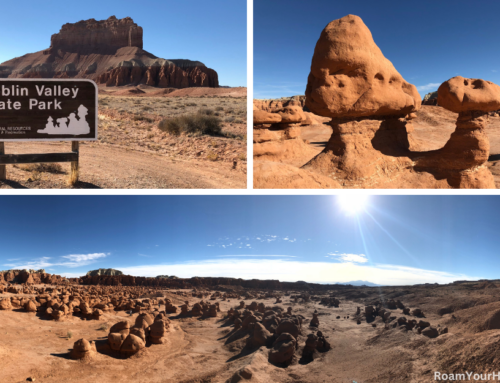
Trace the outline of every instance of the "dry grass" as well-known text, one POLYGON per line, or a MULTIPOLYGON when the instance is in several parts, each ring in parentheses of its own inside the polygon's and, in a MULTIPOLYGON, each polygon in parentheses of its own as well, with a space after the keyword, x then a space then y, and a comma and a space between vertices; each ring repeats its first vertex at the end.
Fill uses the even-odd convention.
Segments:
POLYGON ((65 174, 65 172, 60 164, 56 163, 37 163, 35 164, 21 165, 17 167, 25 171, 35 173, 41 173, 45 172, 46 173, 61 174, 65 174))

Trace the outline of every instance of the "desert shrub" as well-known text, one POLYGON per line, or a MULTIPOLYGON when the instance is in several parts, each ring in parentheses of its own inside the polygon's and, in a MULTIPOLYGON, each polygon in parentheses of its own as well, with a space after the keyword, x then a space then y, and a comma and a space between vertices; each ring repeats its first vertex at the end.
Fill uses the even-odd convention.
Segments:
POLYGON ((100 331, 107 331, 108 329, 108 324, 106 323, 102 323, 104 324, 101 324, 97 330, 100 331))
POLYGON ((234 116, 231 116, 227 117, 223 120, 226 122, 231 123, 235 121, 235 117, 234 116))
POLYGON ((153 119, 140 115, 135 115, 133 118, 134 121, 144 121, 149 123, 153 122, 153 119))
POLYGON ((213 109, 206 108, 202 108, 198 110, 198 114, 210 116, 214 115, 215 113, 213 109))
POLYGON ((188 103, 185 105, 190 106, 197 106, 197 104, 193 102, 189 102, 191 103, 188 103))
POLYGON ((68 331, 67 334, 67 338, 70 339, 71 339, 73 335, 72 331, 68 331))
POLYGON ((217 111, 223 111, 224 109, 224 107, 220 106, 219 106, 214 109, 217 111))
POLYGON ((179 136, 182 133, 188 133, 210 135, 216 136, 221 134, 222 128, 221 123, 221 119, 215 116, 206 115, 199 112, 198 113, 165 119, 159 123, 159 129, 170 134, 179 136))
POLYGON ((23 170, 35 173, 41 173, 43 172, 57 174, 63 174, 65 173, 61 165, 57 163, 38 163, 34 164, 29 164, 22 167, 23 170))
POLYGON ((213 161, 217 161, 218 157, 218 154, 212 151, 208 152, 206 157, 207 157, 208 160, 213 161))
POLYGON ((246 161, 247 159, 246 153, 241 153, 238 155, 238 159, 240 159, 242 161, 246 161))

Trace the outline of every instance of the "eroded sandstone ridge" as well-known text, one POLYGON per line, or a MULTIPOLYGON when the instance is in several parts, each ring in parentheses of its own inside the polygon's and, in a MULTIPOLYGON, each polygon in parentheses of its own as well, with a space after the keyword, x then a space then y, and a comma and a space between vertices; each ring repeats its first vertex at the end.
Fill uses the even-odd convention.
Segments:
POLYGON ((163 88, 218 87, 218 74, 212 69, 208 68, 201 62, 181 59, 167 60, 159 58, 143 49, 143 29, 129 17, 119 19, 112 15, 109 19, 100 21, 93 19, 63 25, 59 33, 52 35, 50 48, 10 60, 0 65, 0 78, 87 78, 108 86, 136 85, 143 84, 163 88))

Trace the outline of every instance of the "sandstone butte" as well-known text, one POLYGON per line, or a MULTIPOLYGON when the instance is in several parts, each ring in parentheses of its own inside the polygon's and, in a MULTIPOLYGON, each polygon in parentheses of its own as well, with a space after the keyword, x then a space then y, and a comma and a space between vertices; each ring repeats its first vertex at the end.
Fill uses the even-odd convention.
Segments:
POLYGON ((213 87, 219 87, 217 72, 200 62, 183 59, 168 60, 157 57, 143 49, 143 29, 129 17, 121 19, 112 16, 106 20, 98 21, 91 19, 63 25, 59 33, 52 35, 50 48, 10 60, 0 64, 0 78, 86 78, 108 86, 136 85, 141 84, 162 88, 213 87))
POLYGON ((459 114, 455 131, 445 146, 437 150, 421 151, 414 137, 412 121, 421 107, 420 96, 415 86, 405 81, 375 43, 369 29, 358 16, 348 15, 328 24, 321 33, 315 48, 305 94, 304 107, 316 115, 331 119, 332 133, 322 152, 299 165, 294 156, 305 158, 306 146, 298 133, 286 140, 275 140, 279 124, 264 125, 272 120, 269 113, 284 116, 283 111, 266 103, 254 103, 255 107, 266 112, 254 121, 254 184, 255 188, 332 187, 361 188, 495 188, 494 179, 486 164, 489 156, 489 141, 484 130, 489 112, 500 109, 500 87, 488 81, 456 77, 443 83, 438 91, 438 105, 459 114), (262 161, 275 161, 272 166, 262 161))

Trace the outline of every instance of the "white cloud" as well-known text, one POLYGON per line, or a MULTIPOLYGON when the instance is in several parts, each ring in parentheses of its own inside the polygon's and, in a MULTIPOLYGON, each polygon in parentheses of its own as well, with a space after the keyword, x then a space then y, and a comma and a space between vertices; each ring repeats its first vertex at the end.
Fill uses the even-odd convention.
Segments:
POLYGON ((144 254, 138 253, 139 256, 144 257, 152 257, 152 256, 144 254))
POLYGON ((333 253, 327 253, 331 256, 336 258, 342 262, 364 263, 368 262, 366 255, 362 254, 351 254, 343 253, 339 254, 333 253))
POLYGON ((181 264, 159 265, 150 265, 127 267, 119 267, 124 274, 153 277, 161 274, 174 275, 183 278, 189 278, 194 276, 209 277, 227 277, 249 279, 277 279, 281 281, 296 281, 301 280, 318 283, 343 283, 355 280, 363 280, 382 285, 410 285, 424 283, 450 283, 456 280, 477 280, 481 277, 450 273, 393 265, 362 265, 349 262, 345 263, 319 262, 302 262, 294 260, 276 259, 217 259, 198 262, 190 262, 181 264))
POLYGON ((498 71, 496 70, 490 70, 495 73, 498 71))
POLYGON ((297 256, 283 255, 219 255, 218 257, 230 258, 231 257, 272 257, 289 258, 297 258, 297 256))
POLYGON ((437 88, 442 84, 440 83, 428 83, 428 84, 420 86, 417 86, 417 90, 420 91, 432 91, 437 90, 437 88))
POLYGON ((89 254, 72 254, 65 256, 61 256, 59 261, 54 261, 48 262, 53 257, 43 257, 22 263, 6 264, 2 265, 12 268, 10 269, 44 269, 55 266, 62 266, 72 268, 88 265, 99 261, 100 259, 110 255, 110 253, 91 253, 89 254))
POLYGON ((61 257, 67 259, 71 262, 78 263, 84 263, 95 260, 96 259, 105 257, 110 254, 108 253, 93 253, 89 254, 73 254, 65 256, 61 257))

